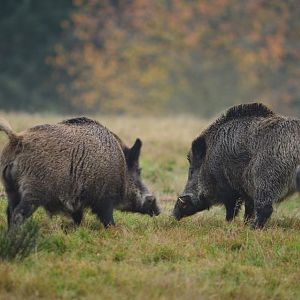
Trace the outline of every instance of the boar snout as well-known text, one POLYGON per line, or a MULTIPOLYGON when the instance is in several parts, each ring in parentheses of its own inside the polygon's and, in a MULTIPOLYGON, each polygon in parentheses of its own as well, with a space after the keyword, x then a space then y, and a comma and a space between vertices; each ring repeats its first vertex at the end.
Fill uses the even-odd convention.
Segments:
POLYGON ((194 194, 190 193, 185 193, 181 195, 177 198, 177 199, 172 215, 176 220, 179 220, 196 212, 197 210, 197 208, 194 203, 194 194))
POLYGON ((157 205, 155 196, 151 194, 147 194, 142 198, 144 198, 143 205, 143 210, 151 216, 156 216, 160 214, 160 210, 157 205))

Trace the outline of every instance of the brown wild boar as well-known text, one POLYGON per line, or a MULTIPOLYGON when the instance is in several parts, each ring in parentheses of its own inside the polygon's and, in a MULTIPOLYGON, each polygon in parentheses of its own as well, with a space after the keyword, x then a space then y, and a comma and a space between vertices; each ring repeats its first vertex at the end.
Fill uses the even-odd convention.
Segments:
POLYGON ((8 226, 21 224, 26 218, 30 217, 35 210, 41 206, 50 214, 63 213, 71 217, 77 225, 81 223, 84 208, 91 208, 92 212, 96 214, 105 227, 114 224, 113 215, 113 208, 128 211, 144 213, 151 215, 158 215, 159 211, 155 198, 148 190, 141 180, 139 165, 139 159, 142 143, 138 138, 133 147, 129 148, 114 134, 96 121, 83 117, 63 121, 57 124, 36 126, 20 133, 14 133, 8 123, 4 121, 0 121, 0 129, 8 135, 9 141, 2 152, 0 164, 2 179, 8 198, 7 216, 8 226))

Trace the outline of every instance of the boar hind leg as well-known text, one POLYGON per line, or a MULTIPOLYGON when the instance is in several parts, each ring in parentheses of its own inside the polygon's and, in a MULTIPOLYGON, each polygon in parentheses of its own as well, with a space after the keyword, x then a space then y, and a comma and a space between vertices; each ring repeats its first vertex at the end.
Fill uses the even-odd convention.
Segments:
POLYGON ((8 200, 8 204, 6 212, 7 214, 7 219, 8 229, 11 225, 11 222, 13 213, 15 209, 19 203, 21 199, 19 194, 18 191, 9 191, 8 193, 7 191, 8 200))
POLYGON ((258 167, 253 169, 252 174, 253 174, 253 178, 250 182, 253 187, 253 193, 251 197, 254 201, 255 218, 251 228, 263 228, 265 224, 269 218, 272 214, 273 210, 273 205, 280 197, 283 188, 285 184, 285 181, 288 176, 288 165, 285 165, 283 161, 279 161, 275 156, 270 159, 257 160, 258 167))
POLYGON ((95 205, 92 210, 98 217, 105 228, 108 228, 110 226, 115 225, 115 223, 113 217, 113 201, 106 201, 100 205, 98 204, 95 205))
POLYGON ((16 207, 12 215, 11 220, 11 225, 14 226, 18 226, 22 224, 25 220, 31 216, 38 207, 38 201, 33 199, 34 198, 27 196, 23 196, 20 202, 16 207))
POLYGON ((21 199, 21 197, 18 190, 18 186, 12 175, 12 164, 9 164, 4 168, 3 175, 4 184, 7 195, 8 200, 8 204, 6 212, 7 214, 7 220, 8 228, 9 226, 10 228, 12 215, 15 208, 19 203, 21 199))

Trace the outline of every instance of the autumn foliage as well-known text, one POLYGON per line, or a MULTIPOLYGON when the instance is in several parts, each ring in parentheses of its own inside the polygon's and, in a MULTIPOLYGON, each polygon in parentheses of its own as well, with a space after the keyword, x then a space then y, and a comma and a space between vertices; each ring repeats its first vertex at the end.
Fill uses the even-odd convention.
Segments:
POLYGON ((62 79, 58 91, 74 108, 79 110, 83 108, 92 111, 112 112, 155 113, 159 111, 175 111, 198 112, 204 115, 208 115, 223 107, 237 103, 251 101, 260 99, 274 107, 292 111, 299 103, 300 53, 299 49, 300 31, 299 4, 295 1, 272 1, 254 0, 250 1, 230 0, 167 0, 163 1, 133 0, 75 0, 75 8, 70 21, 63 22, 64 32, 61 42, 56 47, 56 54, 49 58, 49 63, 55 66, 62 79))

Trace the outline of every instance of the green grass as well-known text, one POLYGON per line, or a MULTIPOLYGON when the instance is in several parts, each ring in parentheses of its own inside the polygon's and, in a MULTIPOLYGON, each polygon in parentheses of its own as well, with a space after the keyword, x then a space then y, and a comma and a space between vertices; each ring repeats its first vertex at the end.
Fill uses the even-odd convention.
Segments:
POLYGON ((24 224, 18 227, 11 228, 8 233, 7 226, 2 226, 0 229, 0 260, 5 261, 5 260, 9 261, 14 260, 21 260, 30 254, 35 248, 37 244, 38 234, 38 227, 37 223, 31 220, 27 220, 24 224))
MULTIPOLYGON (((133 136, 127 140, 133 141, 137 135, 144 139, 142 163, 144 177, 150 187, 158 195, 163 212, 159 217, 153 218, 136 214, 115 212, 116 227, 104 230, 100 223, 90 212, 86 213, 82 226, 76 228, 70 220, 57 215, 51 219, 40 209, 34 214, 33 222, 39 225, 39 236, 37 244, 28 256, 22 260, 0 261, 0 299, 204 299, 300 299, 300 197, 296 195, 277 206, 265 230, 253 231, 243 224, 242 214, 231 224, 224 222, 225 212, 222 207, 217 207, 178 222, 168 216, 174 204, 174 200, 185 184, 187 169, 186 152, 198 126, 197 120, 190 120, 184 129, 181 122, 167 119, 156 120, 157 125, 150 127, 151 119, 141 120, 123 119, 123 123, 115 118, 106 118, 105 123, 125 138, 132 127, 133 136), (163 131, 157 131, 160 127, 173 129, 176 133, 168 135, 163 131), (136 122, 140 124, 141 129, 137 130, 136 122)), ((0 228, 4 228, 6 224, 5 210, 6 198, 0 197, 0 228)), ((17 119, 20 124, 25 121, 17 119)))

